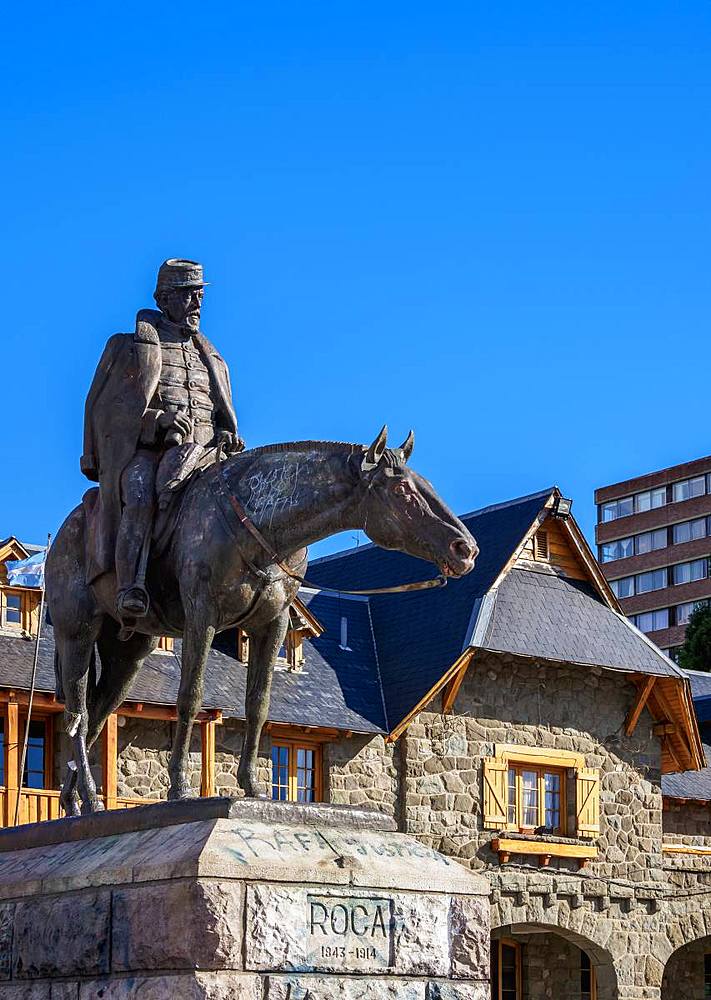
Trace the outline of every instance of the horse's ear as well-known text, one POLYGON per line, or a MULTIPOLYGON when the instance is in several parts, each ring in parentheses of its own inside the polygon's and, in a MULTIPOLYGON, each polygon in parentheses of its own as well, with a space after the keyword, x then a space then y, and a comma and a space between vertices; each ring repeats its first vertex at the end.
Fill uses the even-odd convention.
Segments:
POLYGON ((373 468, 378 464, 384 453, 387 445, 387 425, 384 425, 376 438, 369 447, 364 457, 362 465, 363 469, 373 468))
POLYGON ((410 431, 404 443, 400 447, 400 451, 402 452, 405 462, 408 461, 413 451, 415 438, 413 430, 410 431))

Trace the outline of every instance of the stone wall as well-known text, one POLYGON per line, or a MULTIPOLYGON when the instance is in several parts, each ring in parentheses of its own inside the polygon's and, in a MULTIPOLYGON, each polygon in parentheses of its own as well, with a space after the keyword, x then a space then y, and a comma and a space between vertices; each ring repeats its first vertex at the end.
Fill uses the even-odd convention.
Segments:
MULTIPOLYGON (((241 796, 242 792, 237 781, 237 774, 243 746, 245 725, 240 720, 225 719, 223 724, 216 726, 216 795, 241 796)), ((258 765, 258 778, 262 792, 266 797, 271 797, 271 741, 266 733, 261 744, 258 765)))
MULTIPOLYGON (((539 665, 511 656, 481 654, 474 659, 450 717, 428 710, 419 714, 400 740, 404 775, 404 830, 476 869, 498 862, 489 845, 496 832, 483 830, 481 808, 483 759, 492 755, 497 742, 583 753, 587 767, 599 769, 601 776, 601 834, 595 840, 600 856, 589 868, 598 877, 617 876, 641 881, 661 870, 662 813, 660 744, 653 732, 653 720, 645 711, 632 737, 624 737, 624 720, 636 693, 626 676, 591 668, 539 665)), ((551 866, 575 872, 577 862, 552 858, 551 866)))
POLYGON ((354 736, 333 741, 324 747, 324 767, 327 801, 337 804, 373 806, 394 819, 398 817, 399 756, 393 744, 387 744, 382 737, 354 736))
MULTIPOLYGON (((118 731, 118 780, 117 785, 119 797, 158 799, 166 799, 169 785, 168 766, 175 725, 169 722, 136 718, 120 717, 118 731)), ((201 779, 201 754, 199 726, 195 726, 192 738, 188 776, 195 794, 199 794, 201 779)))
POLYGON ((704 804, 693 802, 680 803, 666 800, 663 816, 663 826, 665 838, 669 842, 695 844, 703 846, 711 846, 711 803, 704 804))

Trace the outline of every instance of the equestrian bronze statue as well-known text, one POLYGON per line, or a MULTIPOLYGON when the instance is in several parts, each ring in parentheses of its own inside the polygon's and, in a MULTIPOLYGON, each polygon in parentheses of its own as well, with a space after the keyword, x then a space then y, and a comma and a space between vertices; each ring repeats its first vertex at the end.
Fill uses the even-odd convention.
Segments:
POLYGON ((316 441, 279 444, 242 452, 230 400, 227 373, 207 343, 190 334, 209 376, 199 403, 210 397, 212 435, 202 434, 200 410, 170 398, 156 369, 166 364, 160 332, 165 322, 156 316, 149 344, 135 337, 113 348, 93 400, 110 391, 115 421, 93 420, 89 435, 99 484, 65 520, 49 553, 46 572, 47 599, 55 636, 58 697, 65 702, 65 718, 75 754, 62 789, 62 806, 71 815, 103 808, 89 767, 89 753, 110 714, 120 706, 142 664, 163 635, 182 637, 181 673, 175 734, 169 767, 171 800, 191 796, 187 768, 193 722, 202 702, 204 672, 214 634, 239 625, 250 638, 245 714, 246 732, 238 773, 239 784, 247 796, 258 796, 257 763, 260 736, 268 715, 273 668, 288 627, 289 611, 306 570, 308 545, 340 531, 362 529, 374 543, 435 563, 444 577, 459 577, 472 570, 478 551, 474 538, 446 506, 429 483, 407 466, 414 442, 411 433, 400 448, 388 449, 385 427, 370 446, 316 441), (122 563, 118 544, 112 561, 109 539, 120 541, 124 518, 135 497, 126 469, 136 470, 138 452, 150 452, 150 459, 140 458, 141 497, 151 509, 151 531, 134 539, 131 565, 122 563), (113 456, 105 487, 102 448, 113 456), (122 388, 129 398, 130 418, 120 414, 122 388), (151 348, 153 360, 146 360, 145 345, 151 348), (114 442, 97 442, 101 433, 114 442), (148 443, 154 426, 157 439, 148 443))

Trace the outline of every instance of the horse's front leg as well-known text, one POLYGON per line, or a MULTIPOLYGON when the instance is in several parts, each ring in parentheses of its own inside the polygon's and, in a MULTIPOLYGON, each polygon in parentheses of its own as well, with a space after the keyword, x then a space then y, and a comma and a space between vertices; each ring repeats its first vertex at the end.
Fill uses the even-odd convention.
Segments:
POLYGON ((245 704, 246 712, 246 732, 238 772, 238 783, 248 797, 259 797, 260 791, 257 776, 258 753, 261 733, 268 716, 273 670, 279 649, 284 641, 289 621, 288 608, 281 615, 264 626, 249 632, 249 661, 245 704))

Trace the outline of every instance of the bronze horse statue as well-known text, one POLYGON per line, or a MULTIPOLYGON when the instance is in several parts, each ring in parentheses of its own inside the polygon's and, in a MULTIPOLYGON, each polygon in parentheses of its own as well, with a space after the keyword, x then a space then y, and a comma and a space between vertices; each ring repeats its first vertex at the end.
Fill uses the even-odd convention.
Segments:
POLYGON ((65 520, 49 553, 46 572, 47 600, 55 635, 58 696, 64 700, 66 728, 73 741, 74 757, 62 789, 62 805, 69 815, 103 809, 89 766, 89 751, 101 733, 107 717, 120 706, 144 660, 154 650, 160 635, 182 636, 181 678, 177 706, 177 723, 169 767, 171 800, 190 797, 187 766, 193 721, 201 706, 206 661, 215 633, 240 625, 250 638, 246 702, 246 734, 237 778, 247 796, 258 796, 257 763, 260 736, 268 715, 273 668, 288 627, 288 615, 307 565, 307 545, 346 529, 362 529, 375 544, 433 562, 446 577, 459 577, 472 570, 478 551, 476 542, 427 481, 407 466, 414 440, 411 433, 400 448, 388 449, 385 427, 370 446, 328 442, 301 442, 260 447, 228 458, 187 482, 173 533, 163 551, 151 559, 147 578, 152 608, 128 639, 119 636, 120 626, 115 616, 116 579, 109 573, 86 585, 86 507, 80 504, 65 520), (97 677, 95 657, 97 649, 102 667, 97 677))

